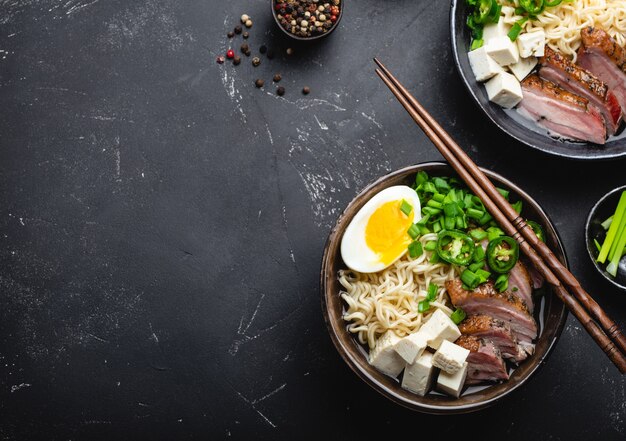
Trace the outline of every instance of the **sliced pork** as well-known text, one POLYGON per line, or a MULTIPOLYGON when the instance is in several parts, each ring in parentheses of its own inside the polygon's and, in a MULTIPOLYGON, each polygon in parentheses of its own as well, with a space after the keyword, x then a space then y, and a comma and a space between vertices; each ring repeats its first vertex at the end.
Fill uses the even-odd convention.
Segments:
POLYGON ((520 343, 531 342, 537 335, 537 325, 524 302, 518 297, 507 292, 499 293, 495 288, 493 282, 489 281, 481 285, 472 291, 464 290, 460 278, 446 282, 446 289, 454 305, 463 309, 469 315, 485 314, 508 323, 515 337, 520 343))
POLYGON ((519 259, 518 261, 509 273, 508 290, 511 294, 515 295, 524 301, 530 313, 532 314, 534 309, 534 304, 532 294, 533 289, 531 277, 526 267, 519 259))
POLYGON ((603 30, 599 28, 589 27, 581 30, 582 44, 578 52, 577 63, 585 69, 591 72, 606 84, 615 95, 622 109, 626 111, 626 51, 607 33, 603 30))
POLYGON ((527 358, 532 352, 532 347, 518 345, 509 325, 503 321, 486 315, 470 315, 459 324, 459 329, 462 334, 472 336, 489 339, 500 351, 503 358, 510 359, 518 363, 527 358))
POLYGON ((622 109, 616 97, 605 83, 588 71, 572 62, 546 45, 544 57, 540 59, 541 68, 539 72, 539 76, 556 84, 560 87, 587 99, 591 105, 597 107, 604 119, 608 135, 612 135, 617 131, 622 119, 622 109))
POLYGON ((598 109, 590 105, 588 100, 561 88, 551 82, 540 78, 535 73, 522 80, 523 98, 518 107, 518 112, 527 118, 535 121, 538 125, 547 129, 552 136, 574 140, 591 142, 597 144, 604 144, 606 139, 606 128, 603 118, 598 109))
POLYGON ((471 351, 467 358, 468 368, 466 380, 466 384, 475 384, 487 381, 494 381, 505 380, 509 378, 506 367, 499 350, 490 340, 480 338, 470 335, 463 335, 456 340, 455 344, 471 351))

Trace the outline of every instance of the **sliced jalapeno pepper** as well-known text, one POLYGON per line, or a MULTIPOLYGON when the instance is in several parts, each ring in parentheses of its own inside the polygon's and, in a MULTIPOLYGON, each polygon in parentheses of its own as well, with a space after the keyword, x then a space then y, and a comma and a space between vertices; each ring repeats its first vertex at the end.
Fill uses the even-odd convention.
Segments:
POLYGON ((484 24, 488 22, 494 13, 493 9, 497 7, 498 4, 496 0, 479 0, 477 7, 473 14, 475 23, 484 24))
POLYGON ((517 262, 519 257, 519 245, 514 239, 508 236, 499 236, 488 243, 486 254, 489 266, 494 272, 502 274, 509 272, 517 262))
POLYGON ((544 0, 520 0, 520 6, 526 10, 531 17, 535 17, 539 15, 545 9, 544 0))
POLYGON ((531 227, 535 234, 541 241, 545 243, 545 234, 542 227, 537 223, 533 221, 527 220, 526 221, 527 225, 531 227))
POLYGON ((437 247, 437 253, 441 259, 449 263, 464 266, 468 265, 472 260, 474 254, 475 244, 470 236, 458 230, 443 230, 438 234, 437 247))

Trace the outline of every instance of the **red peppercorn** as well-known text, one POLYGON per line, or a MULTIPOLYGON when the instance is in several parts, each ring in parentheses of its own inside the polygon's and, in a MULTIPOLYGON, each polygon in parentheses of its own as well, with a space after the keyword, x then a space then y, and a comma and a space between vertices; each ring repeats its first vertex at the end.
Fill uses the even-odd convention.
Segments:
POLYGON ((235 55, 233 50, 231 49, 229 49, 226 54, 227 58, 229 59, 233 59, 235 55))
POLYGON ((279 11, 282 7, 283 6, 279 3, 278 3, 276 4, 275 5, 275 10, 279 11))
POLYGON ((336 6, 332 6, 330 9, 331 15, 339 15, 339 8, 336 6))
POLYGON ((331 22, 335 23, 337 20, 337 16, 335 15, 331 15, 330 20, 331 22))

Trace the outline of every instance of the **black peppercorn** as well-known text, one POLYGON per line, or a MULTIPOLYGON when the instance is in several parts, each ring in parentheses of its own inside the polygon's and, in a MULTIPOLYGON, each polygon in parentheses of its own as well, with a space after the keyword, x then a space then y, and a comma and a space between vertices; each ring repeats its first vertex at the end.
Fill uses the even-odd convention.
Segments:
POLYGON ((285 88, 281 86, 279 86, 276 91, 276 92, 279 96, 283 96, 285 93, 285 88))
POLYGON ((240 25, 236 25, 238 26, 235 26, 234 31, 235 34, 241 34, 242 32, 242 27, 240 25))
POLYGON ((233 64, 235 65, 239 65, 241 61, 241 57, 239 56, 235 56, 233 60, 233 64))
POLYGON ((240 48, 241 52, 244 53, 249 51, 249 47, 247 43, 243 43, 240 48))
POLYGON ((252 59, 252 63, 254 67, 256 67, 260 65, 261 61, 259 57, 255 57, 252 59))
POLYGON ((244 39, 248 39, 249 38, 249 34, 246 30, 246 32, 243 32, 242 36, 244 39))
POLYGON ((229 31, 227 34, 228 39, 229 38, 233 38, 235 34, 234 33, 233 31, 229 31))
POLYGON ((305 96, 306 95, 310 93, 310 88, 307 86, 305 86, 304 88, 303 86, 302 92, 305 96))
POLYGON ((273 81, 275 82, 279 82, 282 78, 280 74, 278 73, 273 76, 273 81))
POLYGON ((257 79, 255 82, 256 87, 259 88, 263 87, 264 84, 264 80, 260 79, 257 79))
POLYGON ((267 51, 267 47, 265 45, 261 45, 259 49, 259 51, 261 54, 265 54, 267 51))

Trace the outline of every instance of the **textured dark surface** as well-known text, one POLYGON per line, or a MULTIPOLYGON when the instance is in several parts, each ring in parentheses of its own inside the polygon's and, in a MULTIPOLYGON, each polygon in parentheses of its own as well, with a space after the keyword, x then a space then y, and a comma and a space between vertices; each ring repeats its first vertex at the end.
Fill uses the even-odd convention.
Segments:
POLYGON ((373 72, 371 56, 379 56, 481 165, 511 178, 546 208, 563 238, 575 274, 622 327, 626 327, 626 297, 595 273, 586 253, 582 226, 589 208, 606 191, 626 182, 626 162, 582 163, 548 157, 524 147, 488 124, 465 90, 453 66, 450 49, 447 1, 348 1, 340 29, 314 46, 295 46, 294 56, 284 56, 288 43, 275 27, 267 1, 165 0, 0 0, 0 439, 292 439, 360 439, 379 431, 387 436, 433 425, 443 437, 465 435, 468 428, 479 428, 484 439, 623 439, 626 429, 626 383, 572 316, 549 361, 525 387, 497 406, 472 415, 436 417, 410 412, 386 400, 360 381, 341 360, 330 341, 321 315, 318 283, 321 254, 328 232, 339 212, 362 187, 386 171, 440 157, 373 72), (215 57, 230 46, 226 35, 244 11, 254 18, 249 41, 254 56, 263 42, 276 50, 277 56, 254 69, 245 55, 240 66, 215 64, 215 57), (270 77, 280 71, 286 96, 277 98, 270 77), (264 89, 255 89, 253 81, 260 76, 266 80, 264 89), (305 98, 299 90, 307 84, 313 92, 305 98))

